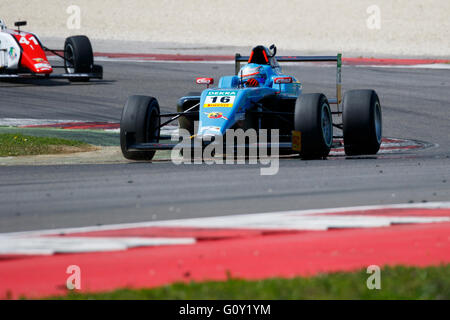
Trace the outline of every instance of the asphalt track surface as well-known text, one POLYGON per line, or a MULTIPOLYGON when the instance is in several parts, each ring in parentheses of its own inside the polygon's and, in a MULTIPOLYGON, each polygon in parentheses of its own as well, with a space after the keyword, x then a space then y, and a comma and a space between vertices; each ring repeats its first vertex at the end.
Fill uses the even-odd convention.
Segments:
MULTIPOLYGON (((383 108, 383 136, 414 139, 431 143, 436 146, 422 150, 374 157, 351 158, 339 157, 316 161, 301 161, 297 159, 281 159, 279 173, 273 176, 260 176, 260 165, 175 165, 171 163, 137 163, 106 165, 42 166, 16 166, 0 167, 0 232, 94 225, 261 212, 363 205, 450 200, 450 70, 387 68, 345 66, 343 70, 344 89, 369 88, 377 89, 383 108)), ((200 76, 212 76, 217 80, 222 75, 233 73, 233 64, 104 62, 105 79, 87 84, 70 84, 65 81, 30 81, 0 82, 0 118, 24 118, 99 121, 119 121, 122 107, 129 94, 153 95, 158 98, 163 111, 174 111, 177 98, 191 91, 198 91, 193 78, 200 76)), ((285 71, 294 73, 304 84, 305 92, 323 92, 329 96, 334 96, 335 68, 311 66, 286 66, 285 71)))

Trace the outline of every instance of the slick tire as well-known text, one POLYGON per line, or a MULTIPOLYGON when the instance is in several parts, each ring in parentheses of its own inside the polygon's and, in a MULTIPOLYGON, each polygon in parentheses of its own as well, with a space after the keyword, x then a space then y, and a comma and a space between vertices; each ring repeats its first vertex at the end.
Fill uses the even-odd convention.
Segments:
POLYGON ((332 113, 327 99, 325 95, 320 93, 315 93, 311 94, 303 94, 298 97, 295 104, 294 125, 294 130, 301 132, 301 146, 300 157, 303 159, 319 159, 327 157, 330 151, 333 139, 332 113))
POLYGON ((380 148, 382 137, 382 116, 381 105, 377 93, 373 90, 352 90, 345 93, 343 100, 343 125, 344 147, 346 155, 350 156, 359 155, 372 155, 377 153, 380 148))
MULTIPOLYGON (((65 40, 64 51, 64 66, 67 73, 89 73, 93 72, 94 65, 93 52, 90 40, 85 36, 81 35, 79 36, 74 36, 70 37, 65 40)), ((69 79, 69 81, 74 82, 88 82, 90 78, 86 77, 87 78, 75 79, 69 79)))
POLYGON ((140 151, 130 150, 130 146, 142 143, 159 142, 160 132, 160 110, 158 102, 154 97, 134 95, 129 97, 123 109, 120 125, 120 143, 122 152, 125 158, 132 160, 150 160, 155 156, 155 151, 140 151))

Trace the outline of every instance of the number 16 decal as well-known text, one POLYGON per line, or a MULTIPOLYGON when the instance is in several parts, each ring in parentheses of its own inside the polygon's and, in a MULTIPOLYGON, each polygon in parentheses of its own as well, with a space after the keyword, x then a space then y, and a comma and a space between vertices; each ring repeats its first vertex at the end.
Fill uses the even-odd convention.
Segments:
MULTIPOLYGON (((220 98, 220 103, 229 103, 231 99, 229 96, 224 96, 220 98)), ((218 98, 220 97, 217 96, 215 96, 211 98, 212 103, 216 103, 218 98)))

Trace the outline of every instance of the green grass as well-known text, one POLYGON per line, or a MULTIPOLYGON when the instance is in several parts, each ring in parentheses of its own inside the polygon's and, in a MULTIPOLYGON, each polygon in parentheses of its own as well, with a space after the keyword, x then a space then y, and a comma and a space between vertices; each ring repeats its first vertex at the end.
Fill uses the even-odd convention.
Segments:
POLYGON ((0 157, 32 155, 51 154, 66 153, 80 151, 87 151, 93 148, 89 145, 82 142, 52 137, 40 137, 25 135, 18 133, 4 133, 0 135, 0 157))
POLYGON ((45 128, 30 128, 8 127, 4 127, 0 126, 0 134, 6 133, 27 135, 39 137, 46 137, 61 138, 70 140, 74 140, 97 146, 119 146, 120 144, 119 132, 112 132, 101 130, 83 130, 73 129, 45 128))
POLYGON ((258 281, 247 281, 239 279, 230 279, 224 282, 178 283, 172 285, 151 289, 122 289, 110 292, 98 293, 71 293, 63 297, 54 297, 50 299, 155 299, 159 300, 172 299, 176 300, 195 299, 271 299, 358 299, 450 299, 450 265, 443 265, 439 266, 423 268, 398 266, 394 267, 384 267, 381 271, 381 290, 369 290, 365 284, 369 276, 364 269, 357 272, 324 274, 308 278, 299 277, 290 279, 276 278, 258 281))

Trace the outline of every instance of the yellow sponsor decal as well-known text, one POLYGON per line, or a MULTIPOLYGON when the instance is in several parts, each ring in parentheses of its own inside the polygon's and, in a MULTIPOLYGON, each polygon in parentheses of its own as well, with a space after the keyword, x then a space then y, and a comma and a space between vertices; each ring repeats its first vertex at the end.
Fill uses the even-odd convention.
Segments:
POLYGON ((300 152, 301 150, 301 132, 299 131, 292 131, 292 150, 300 152))
POLYGON ((221 107, 230 108, 234 105, 231 103, 208 103, 203 106, 207 108, 212 107, 221 107))

